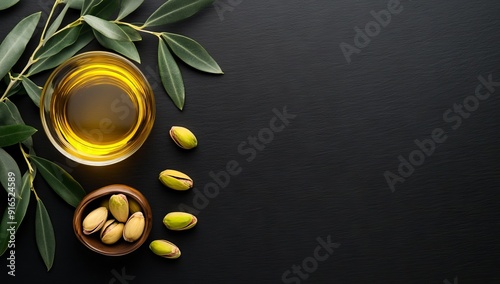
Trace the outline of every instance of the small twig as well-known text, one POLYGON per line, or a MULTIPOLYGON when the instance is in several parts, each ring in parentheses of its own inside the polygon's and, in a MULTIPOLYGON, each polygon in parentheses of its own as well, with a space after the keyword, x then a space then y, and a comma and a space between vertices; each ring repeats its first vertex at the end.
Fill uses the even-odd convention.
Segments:
POLYGON ((29 172, 31 175, 34 171, 34 169, 31 164, 28 158, 29 158, 29 154, 25 152, 25 151, 21 143, 19 143, 20 148, 24 158, 27 164, 29 172))
POLYGON ((42 31, 42 33, 40 38, 40 42, 41 44, 44 40, 45 34, 51 19, 57 6, 61 3, 57 0, 58 1, 55 1, 53 6, 50 12, 46 22, 42 31))
POLYGON ((39 200, 38 194, 34 188, 34 169, 29 160, 29 155, 24 149, 21 143, 19 143, 20 149, 28 167, 29 174, 30 180, 30 190, 34 193, 37 200, 39 200))
POLYGON ((49 39, 58 34, 70 28, 75 27, 83 23, 83 17, 81 17, 67 25, 54 33, 49 39))
POLYGON ((150 31, 148 30, 143 30, 144 26, 139 27, 139 26, 134 25, 130 23, 124 22, 119 21, 115 20, 114 23, 117 24, 125 25, 130 27, 140 32, 142 32, 154 35, 158 37, 162 36, 161 35, 161 33, 157 32, 150 31))
POLYGON ((80 25, 83 22, 81 17, 73 22, 64 27, 56 32, 48 38, 44 40, 45 33, 51 18, 56 6, 61 2, 56 0, 55 3, 45 25, 38 45, 33 52, 30 57, 27 64, 23 69, 16 77, 10 76, 10 80, 9 84, 3 94, 0 98, 0 102, 3 102, 7 96, 9 91, 11 90, 17 81, 21 81, 23 76, 28 70, 31 66, 39 60, 37 57, 35 60, 35 56, 45 43, 48 40, 57 34, 69 28, 80 25))

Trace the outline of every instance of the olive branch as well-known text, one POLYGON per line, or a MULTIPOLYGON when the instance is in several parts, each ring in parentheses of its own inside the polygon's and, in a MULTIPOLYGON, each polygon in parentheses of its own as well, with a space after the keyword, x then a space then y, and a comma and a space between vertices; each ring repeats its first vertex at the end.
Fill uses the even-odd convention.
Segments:
MULTIPOLYGON (((0 222, 0 255, 4 254, 9 246, 10 232, 18 230, 26 213, 32 192, 36 199, 35 234, 39 252, 48 270, 53 266, 56 244, 54 230, 49 214, 34 186, 34 181, 38 173, 57 194, 71 206, 76 207, 86 193, 82 186, 61 167, 53 162, 36 155, 32 136, 38 131, 33 127, 25 124, 17 107, 10 98, 15 95, 26 95, 39 107, 42 88, 30 79, 34 75, 55 68, 79 52, 94 39, 103 47, 120 54, 138 63, 142 62, 135 42, 142 40, 141 34, 152 35, 158 39, 158 68, 163 86, 176 107, 182 110, 185 103, 185 89, 181 72, 174 56, 195 69, 211 74, 223 74, 221 68, 205 49, 196 41, 186 36, 167 32, 156 32, 147 28, 174 23, 190 17, 214 2, 211 0, 168 0, 149 16, 144 23, 130 23, 123 20, 138 9, 145 0, 55 0, 39 38, 38 42, 21 71, 16 73, 12 69, 19 61, 32 37, 40 20, 41 12, 34 13, 24 18, 9 32, 0 45, 0 182, 8 194, 8 205, 0 222), (22 176, 18 162, 5 150, 12 151, 17 144, 27 169, 22 176), (69 8, 81 11, 79 17, 64 25, 69 8)), ((0 10, 6 9, 16 4, 20 0, 1 0, 0 10)))

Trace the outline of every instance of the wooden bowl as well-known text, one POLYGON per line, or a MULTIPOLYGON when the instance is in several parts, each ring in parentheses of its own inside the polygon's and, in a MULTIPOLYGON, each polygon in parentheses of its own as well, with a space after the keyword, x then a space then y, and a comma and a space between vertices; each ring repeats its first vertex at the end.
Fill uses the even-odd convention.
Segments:
MULTIPOLYGON (((86 195, 79 204, 76 209, 73 218, 73 225, 74 231, 78 239, 87 247, 91 250, 98 253, 109 256, 119 256, 128 254, 136 250, 145 242, 148 237, 152 227, 152 213, 150 205, 144 195, 134 188, 120 184, 113 184, 95 190, 86 195), (120 193, 125 195, 130 199, 134 199, 140 206, 145 218, 145 229, 140 239, 134 242, 127 242, 122 239, 116 243, 111 245, 107 245, 101 242, 99 235, 100 231, 94 233, 90 235, 84 235, 82 224, 84 217, 93 210, 101 206, 101 201, 109 197, 114 194, 118 194, 120 193)), ((108 216, 108 220, 113 217, 108 216)))

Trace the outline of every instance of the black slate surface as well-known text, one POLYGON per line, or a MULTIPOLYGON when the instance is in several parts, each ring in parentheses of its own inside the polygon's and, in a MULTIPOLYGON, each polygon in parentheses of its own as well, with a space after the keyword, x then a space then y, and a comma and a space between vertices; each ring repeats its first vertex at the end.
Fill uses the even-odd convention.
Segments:
MULTIPOLYGON (((130 158, 118 164, 105 167, 90 167, 69 162, 52 147, 42 130, 37 109, 26 96, 15 99, 27 122, 41 130, 34 136, 37 154, 58 162, 90 191, 109 184, 123 183, 140 189, 152 204, 154 225, 148 241, 167 238, 182 249, 182 257, 174 262, 154 256, 145 245, 132 254, 121 257, 107 257, 91 252, 75 239, 71 223, 73 209, 65 203, 39 178, 36 182, 36 189, 49 210, 58 240, 53 270, 47 272, 37 251, 34 235, 34 198, 16 238, 16 277, 7 276, 7 254, 1 257, 1 283, 28 283, 32 278, 41 283, 444 283, 500 283, 500 215, 499 86, 490 86, 491 96, 483 100, 475 99, 476 88, 481 82, 480 77, 500 83, 500 4, 496 1, 415 1, 362 0, 312 1, 239 1, 217 0, 218 7, 232 8, 222 12, 213 5, 191 19, 158 30, 172 31, 195 38, 214 56, 226 74, 222 76, 206 75, 181 65, 187 91, 186 109, 182 112, 176 109, 160 85, 156 59, 157 40, 148 36, 138 45, 142 58, 141 68, 155 89, 158 115, 152 134, 142 148, 130 158), (200 221, 194 230, 183 232, 169 232, 160 222, 166 213, 177 210, 182 203, 195 209, 200 221), (195 191, 180 193, 164 188, 157 180, 158 173, 165 168, 174 168, 190 174, 195 181, 195 191), (167 135, 171 125, 185 125, 198 135, 200 143, 196 150, 188 152, 179 150, 167 135), (231 177, 229 183, 204 201, 197 194, 213 181, 211 174, 225 170, 228 163, 238 163, 239 173, 231 177), (420 165, 402 169, 406 178, 391 189, 383 175, 388 171, 398 176, 400 158, 420 165), (416 141, 431 139, 434 130, 440 143, 422 159, 416 141), (395 11, 387 25, 376 30, 372 13, 385 9, 395 11), (278 113, 289 112, 289 122, 279 133, 266 130, 272 122, 281 125, 278 113), (356 26, 363 30, 367 23, 373 36, 368 43, 360 38, 356 47, 356 26), (357 49, 348 63, 340 47, 343 42, 357 49), (250 144, 259 134, 266 143, 250 144), (325 242, 334 243, 326 248, 319 246, 325 242)), ((21 1, 19 5, 0 13, 0 39, 24 16, 42 10, 46 15, 52 0, 21 1)), ((164 1, 147 1, 129 20, 142 21, 164 1)), ((48 72, 33 79, 40 85, 46 80, 48 72)), ((87 50, 101 49, 95 42, 87 50)))

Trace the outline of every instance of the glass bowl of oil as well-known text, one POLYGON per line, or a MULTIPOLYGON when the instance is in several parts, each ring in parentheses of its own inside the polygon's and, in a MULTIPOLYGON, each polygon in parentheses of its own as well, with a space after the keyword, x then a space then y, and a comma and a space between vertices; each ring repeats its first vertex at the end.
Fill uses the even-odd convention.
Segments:
POLYGON ((114 164, 127 158, 137 151, 143 144, 149 135, 155 121, 155 103, 153 91, 147 80, 140 70, 132 63, 123 57, 113 53, 101 51, 91 51, 73 57, 55 69, 48 79, 42 91, 40 109, 41 120, 46 134, 53 145, 65 156, 79 163, 88 165, 99 166, 114 164))

